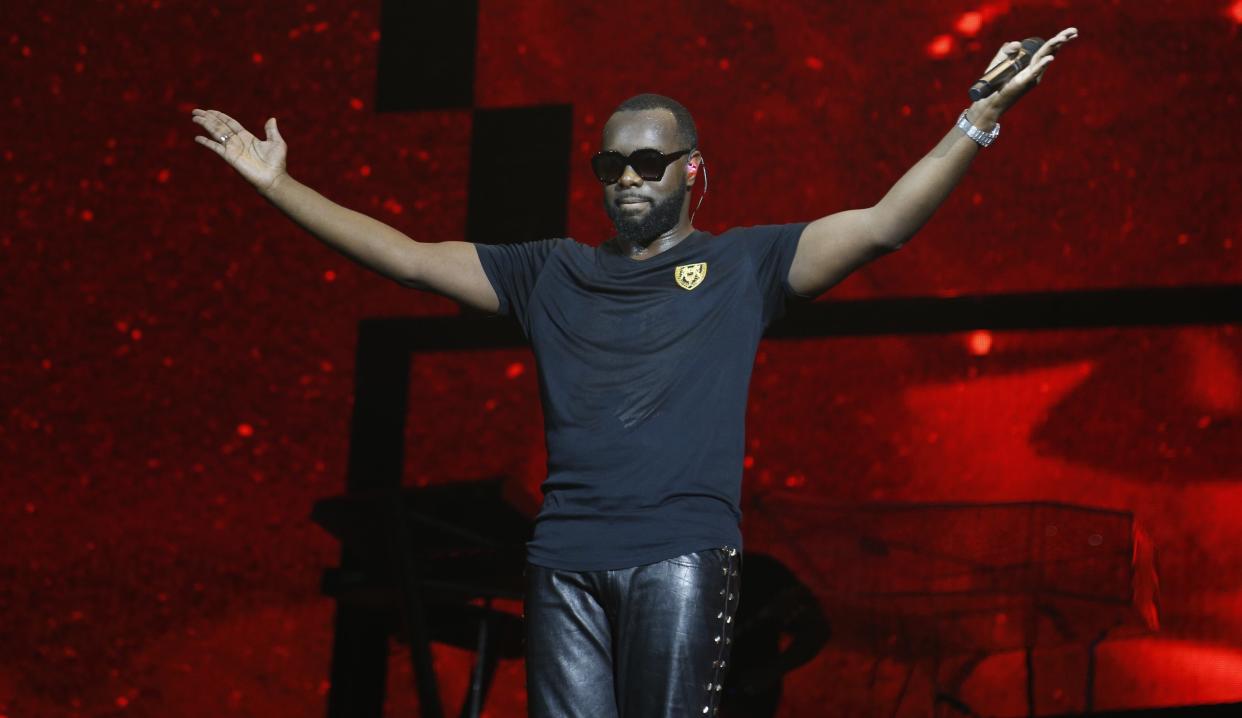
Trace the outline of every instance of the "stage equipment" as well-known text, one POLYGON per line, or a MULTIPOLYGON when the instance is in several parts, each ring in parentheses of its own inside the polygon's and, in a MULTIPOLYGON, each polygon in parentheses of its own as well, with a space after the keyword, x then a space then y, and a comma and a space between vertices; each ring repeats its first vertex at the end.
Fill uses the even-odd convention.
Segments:
POLYGON ((311 518, 342 542, 342 567, 326 569, 321 590, 337 600, 328 718, 380 717, 384 700, 389 634, 409 644, 421 714, 426 718, 441 718, 443 711, 429 644, 434 640, 477 652, 461 716, 479 717, 498 659, 522 657, 522 617, 493 608, 494 599, 522 600, 525 542, 530 536, 532 522, 503 499, 501 477, 482 481, 458 481, 420 489, 384 489, 349 493, 315 502, 311 518))
POLYGON ((1018 649, 1026 652, 1028 713, 1036 715, 1033 652, 1038 648, 1077 643, 1088 651, 1083 700, 1088 713, 1092 708, 1096 645, 1122 632, 1138 635, 1159 629, 1154 545, 1128 512, 1049 502, 840 505, 784 491, 753 495, 744 508, 749 546, 759 547, 784 561, 817 596, 833 629, 832 642, 874 654, 877 667, 887 657, 907 663, 906 683, 897 698, 899 707, 916 664, 926 664, 936 684, 935 702, 940 708, 961 710, 960 688, 976 666, 991 654, 1018 649))

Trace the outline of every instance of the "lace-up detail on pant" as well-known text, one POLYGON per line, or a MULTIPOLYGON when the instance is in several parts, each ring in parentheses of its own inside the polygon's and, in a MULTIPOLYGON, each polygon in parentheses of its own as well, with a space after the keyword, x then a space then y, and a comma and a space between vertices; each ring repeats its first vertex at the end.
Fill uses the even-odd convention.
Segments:
POLYGON ((718 710, 722 687, 732 642, 733 620, 739 596, 740 573, 739 568, 740 559, 736 548, 727 547, 722 549, 725 559, 721 568, 720 610, 717 615, 718 622, 718 632, 714 639, 717 646, 717 654, 712 663, 709 680, 705 682, 704 687, 706 694, 701 713, 705 715, 715 715, 718 710))

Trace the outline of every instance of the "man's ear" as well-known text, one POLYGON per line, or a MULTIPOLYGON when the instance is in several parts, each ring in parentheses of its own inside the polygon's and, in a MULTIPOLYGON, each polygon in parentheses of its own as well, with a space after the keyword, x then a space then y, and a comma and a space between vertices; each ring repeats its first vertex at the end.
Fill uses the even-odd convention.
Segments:
POLYGON ((687 187, 692 187, 700 169, 704 163, 702 155, 696 150, 690 154, 687 160, 687 166, 686 170, 687 180, 687 187))

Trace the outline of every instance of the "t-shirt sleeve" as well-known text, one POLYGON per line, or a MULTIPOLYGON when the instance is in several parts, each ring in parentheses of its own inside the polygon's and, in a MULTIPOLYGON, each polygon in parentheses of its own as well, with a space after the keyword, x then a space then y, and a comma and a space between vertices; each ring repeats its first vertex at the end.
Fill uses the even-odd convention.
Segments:
POLYGON ((557 238, 498 245, 474 243, 475 248, 485 273, 499 300, 498 314, 515 316, 525 330, 527 307, 540 273, 557 245, 562 239, 557 238))
POLYGON ((803 230, 809 222, 754 226, 750 228, 749 235, 743 241, 749 251, 763 305, 764 327, 784 314, 787 302, 790 298, 804 300, 813 299, 795 293, 788 283, 788 276, 803 230))

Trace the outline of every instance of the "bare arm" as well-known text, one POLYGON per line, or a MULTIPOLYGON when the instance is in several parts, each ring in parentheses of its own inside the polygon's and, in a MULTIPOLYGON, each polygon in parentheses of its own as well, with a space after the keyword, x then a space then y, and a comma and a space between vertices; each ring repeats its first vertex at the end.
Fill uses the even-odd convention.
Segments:
POLYGON ((470 307, 489 312, 498 311, 499 301, 483 269, 473 244, 460 241, 429 243, 416 241, 397 230, 371 217, 338 204, 291 177, 286 170, 287 146, 281 137, 274 117, 265 124, 268 140, 260 140, 231 118, 219 111, 194 109, 192 120, 205 128, 211 137, 196 136, 195 140, 221 156, 267 199, 300 226, 328 246, 352 260, 405 286, 436 292, 470 307))
POLYGON ((260 193, 300 226, 327 245, 352 260, 407 287, 432 291, 474 308, 489 312, 496 312, 500 303, 485 274, 473 244, 461 241, 448 241, 432 243, 418 242, 392 227, 369 216, 335 203, 284 173, 260 193))
MULTIPOLYGON (((809 297, 817 296, 869 261, 900 248, 930 217, 957 184, 981 147, 959 130, 952 128, 933 149, 901 177, 879 203, 869 208, 843 211, 815 220, 804 229, 789 274, 790 285, 799 294, 809 297)), ((986 130, 996 123, 979 124, 980 129, 986 130)))
MULTIPOLYGON (((843 211, 815 220, 804 229, 788 277, 790 285, 798 294, 809 297, 817 296, 869 261, 900 248, 922 227, 962 178, 980 146, 953 127, 933 149, 904 174, 876 205, 868 208, 843 211)), ((1062 31, 1044 44, 1032 58, 1030 64, 997 93, 972 103, 966 116, 983 131, 991 130, 1005 110, 1039 81, 1060 46, 1077 36, 1077 29, 1071 27, 1062 31)), ((994 65, 1018 49, 1020 42, 1006 43, 989 66, 994 65)))

